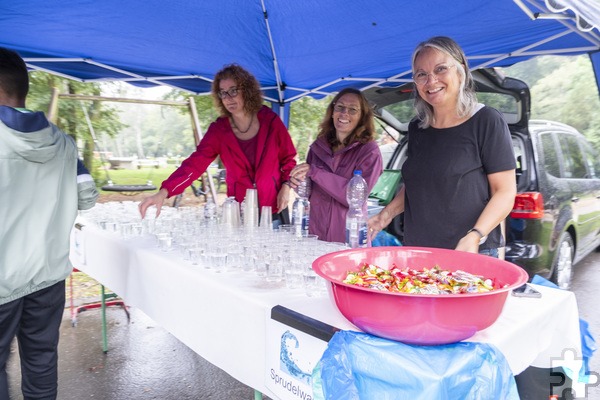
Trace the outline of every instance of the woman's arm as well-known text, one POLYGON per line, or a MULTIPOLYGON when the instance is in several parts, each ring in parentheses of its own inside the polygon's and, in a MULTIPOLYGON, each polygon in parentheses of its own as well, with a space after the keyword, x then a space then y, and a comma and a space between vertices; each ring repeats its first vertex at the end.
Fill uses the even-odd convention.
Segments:
POLYGON ((385 206, 382 211, 368 220, 368 234, 369 240, 373 240, 377 234, 390 224, 394 217, 404 212, 405 202, 405 189, 403 185, 400 190, 389 204, 385 206))
POLYGON ((222 139, 217 131, 216 123, 212 123, 194 152, 187 158, 181 164, 166 180, 162 182, 161 187, 167 190, 169 197, 180 194, 205 172, 208 167, 216 158, 219 154, 220 150, 220 144, 222 139))
MULTIPOLYGON (((345 207, 348 207, 346 196, 346 190, 349 182, 352 176, 349 177, 341 176, 327 170, 311 165, 307 175, 315 182, 330 196, 336 201, 345 207)), ((376 183, 383 170, 381 154, 375 142, 369 142, 362 147, 360 156, 353 167, 353 170, 362 170, 362 176, 366 182, 368 187, 367 194, 368 195, 376 183)))
POLYGON ((145 198, 139 204, 139 211, 143 219, 149 206, 156 205, 156 217, 160 215, 161 209, 165 200, 170 197, 182 193, 195 180, 202 174, 219 153, 219 149, 218 145, 219 141, 215 132, 216 128, 214 123, 213 123, 193 153, 162 183, 159 191, 153 195, 145 198))
MULTIPOLYGON (((516 180, 515 169, 499 172, 487 175, 490 188, 491 196, 490 200, 480 215, 473 227, 483 235, 486 236, 507 217, 513 207, 516 194, 516 180)), ((458 243, 456 250, 478 253, 480 236, 477 232, 465 233, 465 236, 458 243)))

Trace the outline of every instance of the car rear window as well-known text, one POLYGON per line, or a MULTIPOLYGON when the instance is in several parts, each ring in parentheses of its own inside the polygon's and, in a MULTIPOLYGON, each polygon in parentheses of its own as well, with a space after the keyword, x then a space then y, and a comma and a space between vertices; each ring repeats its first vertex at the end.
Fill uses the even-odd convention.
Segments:
POLYGON ((511 95, 500 93, 496 93, 478 92, 477 95, 478 101, 501 112, 508 124, 516 124, 519 120, 519 105, 517 100, 511 95))
MULTIPOLYGON (((477 98, 479 102, 494 108, 503 114, 505 119, 508 124, 516 124, 519 120, 519 112, 520 106, 517 100, 511 95, 500 93, 477 92, 477 98)), ((381 109, 387 111, 389 113, 401 123, 408 123, 415 117, 414 106, 413 108, 414 101, 412 97, 405 100, 381 107, 381 109)))
POLYGON ((589 174, 589 179, 600 179, 600 161, 598 153, 586 142, 583 142, 582 145, 583 150, 586 160, 588 166, 589 174))
POLYGON ((566 178, 583 179, 587 177, 587 173, 586 164, 579 144, 579 140, 574 136, 566 134, 560 134, 558 135, 564 159, 565 175, 566 178))
POLYGON ((559 159, 553 136, 551 133, 541 133, 540 136, 540 140, 542 145, 543 153, 544 166, 546 173, 552 176, 559 178, 561 177, 559 159))

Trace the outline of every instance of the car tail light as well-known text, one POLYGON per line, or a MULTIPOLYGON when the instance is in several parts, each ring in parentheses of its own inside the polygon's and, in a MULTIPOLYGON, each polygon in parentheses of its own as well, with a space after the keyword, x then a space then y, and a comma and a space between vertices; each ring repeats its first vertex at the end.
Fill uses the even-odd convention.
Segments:
POLYGON ((510 218, 535 219, 539 219, 543 217, 544 213, 543 195, 538 192, 524 192, 516 195, 513 209, 510 214, 510 218))

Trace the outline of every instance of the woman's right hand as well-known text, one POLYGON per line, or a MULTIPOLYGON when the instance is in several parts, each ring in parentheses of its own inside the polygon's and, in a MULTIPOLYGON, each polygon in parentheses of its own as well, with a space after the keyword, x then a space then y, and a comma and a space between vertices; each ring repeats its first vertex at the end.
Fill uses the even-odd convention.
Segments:
POLYGON ((163 188, 153 195, 146 198, 140 202, 138 206, 142 219, 145 218, 145 215, 148 208, 153 205, 156 206, 156 217, 159 216, 164 202, 168 196, 168 191, 163 188))
POLYGON ((295 166, 290 173, 290 183, 294 189, 305 179, 310 169, 310 165, 306 163, 302 163, 295 166))
POLYGON ((378 233, 381 231, 391 223, 392 218, 388 218, 389 214, 385 211, 383 211, 378 214, 368 219, 367 225, 368 227, 368 240, 370 241, 374 240, 378 233))
POLYGON ((394 217, 404 212, 404 202, 405 188, 402 186, 391 202, 378 214, 368 219, 367 226, 368 224, 368 240, 374 240, 377 234, 391 223, 394 217))

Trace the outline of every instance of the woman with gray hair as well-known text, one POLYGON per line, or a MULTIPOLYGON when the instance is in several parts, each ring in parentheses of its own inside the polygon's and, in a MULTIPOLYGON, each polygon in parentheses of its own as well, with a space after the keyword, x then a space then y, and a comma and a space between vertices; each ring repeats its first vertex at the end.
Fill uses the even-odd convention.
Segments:
POLYGON ((505 245, 499 226, 512 209, 516 192, 515 170, 516 166, 509 129, 501 114, 496 110, 477 102, 473 81, 464 52, 455 41, 447 37, 438 36, 420 43, 414 51, 412 59, 416 117, 409 125, 407 159, 402 168, 403 186, 391 203, 369 221, 369 234, 372 238, 390 223, 395 216, 404 213, 404 245, 445 248, 497 256, 499 248, 505 245))

